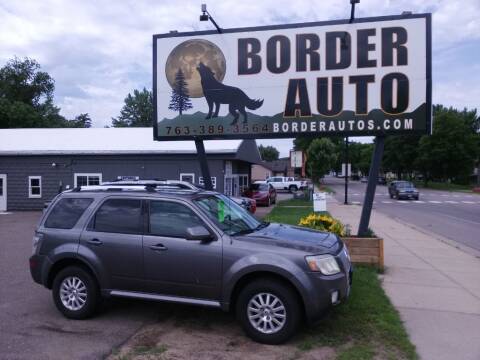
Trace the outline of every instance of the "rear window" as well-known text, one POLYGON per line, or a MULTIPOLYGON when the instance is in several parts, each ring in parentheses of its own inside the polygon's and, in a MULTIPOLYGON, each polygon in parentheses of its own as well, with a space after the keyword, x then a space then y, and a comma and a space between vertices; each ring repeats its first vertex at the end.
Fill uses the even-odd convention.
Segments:
POLYGON ((69 229, 73 228, 88 206, 92 203, 93 199, 89 198, 65 198, 58 201, 53 208, 45 222, 44 227, 48 228, 69 229))

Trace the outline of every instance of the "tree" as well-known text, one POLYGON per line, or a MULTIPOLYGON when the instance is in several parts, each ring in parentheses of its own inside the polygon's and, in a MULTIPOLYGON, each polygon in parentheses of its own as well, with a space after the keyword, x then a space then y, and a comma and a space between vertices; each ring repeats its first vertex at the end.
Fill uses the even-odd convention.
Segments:
POLYGON ((386 138, 383 159, 383 165, 384 169, 396 173, 398 179, 402 179, 402 175, 405 174, 412 175, 415 169, 415 160, 418 156, 419 143, 421 136, 419 135, 398 135, 394 136, 390 136, 386 138))
POLYGON ((189 97, 187 85, 184 75, 181 69, 179 69, 176 74, 175 82, 172 91, 171 99, 168 109, 179 112, 179 115, 182 115, 182 112, 190 109, 193 107, 189 97))
POLYGON ((54 81, 48 73, 40 71, 40 65, 35 60, 27 58, 21 59, 16 57, 8 62, 0 70, 0 128, 52 127, 58 127, 71 126, 65 118, 59 114, 60 109, 53 104, 54 81))
POLYGON ((260 153, 262 160, 267 161, 271 161, 278 160, 279 158, 279 152, 276 148, 272 146, 268 146, 264 147, 263 145, 259 145, 258 149, 260 153))
POLYGON ((333 166, 337 160, 338 156, 336 152, 336 148, 334 144, 330 139, 326 138, 321 138, 313 140, 308 148, 307 152, 307 156, 308 162, 307 167, 313 180, 317 181, 325 175, 333 166))
POLYGON ((75 119, 70 121, 72 126, 73 127, 88 128, 92 127, 91 126, 92 121, 88 113, 83 113, 75 117, 75 119))
POLYGON ((365 176, 369 174, 369 173, 374 145, 373 143, 368 143, 366 144, 358 144, 360 145, 359 150, 359 155, 358 160, 356 164, 358 170, 365 176))
POLYGON ((134 90, 133 95, 129 93, 124 101, 125 103, 120 112, 120 116, 116 118, 112 118, 112 123, 113 127, 151 127, 153 123, 153 97, 152 92, 143 87, 143 91, 134 90))
POLYGON ((38 62, 28 58, 20 59, 16 57, 8 62, 5 66, 0 69, 0 98, 13 102, 18 101, 38 109, 46 105, 50 106, 53 99, 54 85, 54 81, 48 73, 40 71, 40 66, 38 62))
POLYGON ((461 183, 466 183, 472 172, 475 162, 478 158, 479 154, 479 135, 473 125, 471 114, 465 111, 461 112, 451 108, 448 109, 442 106, 436 106, 434 116, 433 131, 431 136, 423 136, 420 141, 419 146, 418 157, 415 163, 418 169, 423 173, 425 181, 431 180, 450 181, 455 181, 461 183))

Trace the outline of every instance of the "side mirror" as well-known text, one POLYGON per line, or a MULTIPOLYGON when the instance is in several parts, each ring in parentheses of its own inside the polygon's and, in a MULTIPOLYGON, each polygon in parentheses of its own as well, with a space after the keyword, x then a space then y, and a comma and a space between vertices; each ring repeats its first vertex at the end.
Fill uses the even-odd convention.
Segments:
POLYGON ((213 236, 212 235, 205 227, 200 225, 201 226, 197 226, 189 227, 186 230, 186 239, 189 240, 206 241, 213 240, 213 236))

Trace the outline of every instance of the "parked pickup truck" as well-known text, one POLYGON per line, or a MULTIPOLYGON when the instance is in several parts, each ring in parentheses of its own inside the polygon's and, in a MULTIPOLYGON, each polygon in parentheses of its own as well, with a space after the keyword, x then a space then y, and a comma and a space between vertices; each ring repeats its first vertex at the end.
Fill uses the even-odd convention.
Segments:
POLYGON ((308 187, 307 181, 297 180, 296 180, 292 177, 284 177, 277 176, 273 177, 266 178, 266 182, 272 184, 275 189, 278 190, 289 190, 290 192, 294 192, 300 189, 303 189, 308 187))

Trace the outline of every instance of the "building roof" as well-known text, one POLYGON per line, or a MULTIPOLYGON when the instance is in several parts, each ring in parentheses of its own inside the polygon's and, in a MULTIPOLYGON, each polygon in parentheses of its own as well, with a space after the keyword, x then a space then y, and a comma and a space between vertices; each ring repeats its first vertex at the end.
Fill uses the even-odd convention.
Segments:
MULTIPOLYGON (((74 155, 89 154, 187 154, 196 153, 195 141, 153 141, 153 128, 29 128, 27 129, 0 129, 0 155, 43 155, 48 154, 61 155, 76 154, 74 155)), ((209 140, 204 142, 206 152, 216 154, 236 154, 242 144, 242 140, 209 140)))

